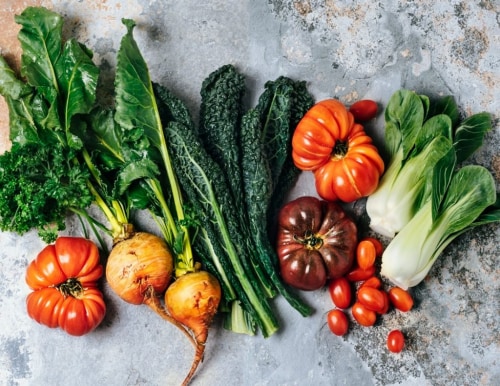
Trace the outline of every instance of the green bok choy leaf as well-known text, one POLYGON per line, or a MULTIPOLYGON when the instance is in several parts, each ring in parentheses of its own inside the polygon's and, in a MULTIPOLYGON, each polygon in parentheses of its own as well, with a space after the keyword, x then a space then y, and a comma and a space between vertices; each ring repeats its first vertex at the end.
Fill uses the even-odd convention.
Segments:
POLYGON ((389 157, 389 163, 377 189, 367 200, 366 205, 367 214, 370 218, 370 227, 378 233, 388 237, 394 237, 412 218, 427 201, 434 187, 431 181, 434 165, 452 149, 457 162, 463 162, 482 145, 484 134, 491 129, 490 115, 486 113, 476 114, 460 122, 457 106, 452 97, 445 97, 432 104, 427 96, 403 89, 396 92, 390 99, 385 112, 385 140, 389 157))
POLYGON ((428 200, 394 238, 383 253, 382 260, 381 274, 386 277, 397 286, 406 289, 417 285, 425 278, 436 260, 446 247, 457 237, 468 230, 476 226, 500 221, 500 208, 495 189, 495 182, 490 172, 484 167, 477 165, 467 165, 454 172, 455 154, 451 152, 437 164, 432 177, 433 186, 438 187, 432 191, 432 198, 428 200))

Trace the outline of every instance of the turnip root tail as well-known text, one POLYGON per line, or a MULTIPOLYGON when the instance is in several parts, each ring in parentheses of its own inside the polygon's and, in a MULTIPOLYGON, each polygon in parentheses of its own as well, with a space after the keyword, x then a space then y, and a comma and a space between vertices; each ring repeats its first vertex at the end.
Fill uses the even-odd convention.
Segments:
POLYGON ((189 372, 184 380, 182 385, 188 385, 195 373, 204 356, 205 346, 208 336, 208 331, 211 323, 217 311, 221 297, 221 288, 217 279, 212 275, 206 271, 190 272, 180 277, 168 287, 165 296, 165 302, 168 312, 173 318, 192 331, 196 344, 196 349, 194 358, 189 372))
POLYGON ((199 365, 203 360, 204 353, 205 349, 205 343, 199 342, 196 345, 196 349, 195 354, 191 368, 189 372, 185 378, 182 384, 182 386, 187 386, 190 382, 196 371, 199 365))
POLYGON ((196 349, 198 349, 198 344, 193 337, 186 327, 180 323, 168 314, 165 309, 162 305, 157 297, 155 295, 154 290, 151 286, 145 295, 144 304, 148 306, 156 313, 162 317, 166 321, 171 323, 179 329, 189 340, 193 344, 196 349))

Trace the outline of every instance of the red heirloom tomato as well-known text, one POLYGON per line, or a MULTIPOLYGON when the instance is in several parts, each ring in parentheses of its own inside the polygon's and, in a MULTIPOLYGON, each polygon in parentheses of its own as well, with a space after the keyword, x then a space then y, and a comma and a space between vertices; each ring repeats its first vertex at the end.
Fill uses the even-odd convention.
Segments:
POLYGON ((374 192, 378 185, 380 176, 384 171, 384 163, 371 137, 366 134, 362 125, 356 123, 353 116, 340 101, 333 99, 328 99, 319 102, 308 110, 295 129, 292 139, 292 154, 295 165, 300 169, 314 172, 316 189, 320 197, 329 201, 341 200, 347 203, 369 195, 374 192))
POLYGON ((29 265, 26 272, 26 282, 33 291, 27 297, 27 309, 28 315, 39 323, 52 328, 59 327, 71 335, 79 336, 88 333, 98 326, 104 318, 106 307, 102 293, 97 287, 97 282, 103 273, 103 267, 100 263, 98 247, 88 239, 77 237, 59 237, 54 244, 46 246, 29 265))
POLYGON ((329 202, 310 196, 304 196, 291 201, 281 208, 278 219, 277 252, 280 263, 281 274, 284 281, 293 287, 304 290, 315 290, 324 286, 327 280, 343 276, 349 271, 355 258, 357 242, 357 228, 354 222, 337 203, 329 202))

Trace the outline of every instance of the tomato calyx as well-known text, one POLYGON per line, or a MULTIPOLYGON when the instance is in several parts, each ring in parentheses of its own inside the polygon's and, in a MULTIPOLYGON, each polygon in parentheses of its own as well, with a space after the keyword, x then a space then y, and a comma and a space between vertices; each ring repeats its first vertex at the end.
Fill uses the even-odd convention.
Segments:
POLYGON ((71 296, 75 298, 79 298, 83 293, 84 292, 84 288, 80 282, 77 278, 68 278, 66 281, 56 286, 55 288, 58 289, 65 298, 69 296, 71 296))
POLYGON ((349 148, 348 142, 346 141, 342 141, 338 140, 333 147, 331 155, 332 160, 333 159, 341 159, 345 157, 348 152, 349 148))
POLYGON ((307 230, 304 235, 304 237, 300 237, 296 235, 294 235, 294 239, 298 242, 304 245, 305 248, 311 250, 317 250, 321 248, 323 244, 323 240, 322 238, 317 236, 311 230, 307 230))

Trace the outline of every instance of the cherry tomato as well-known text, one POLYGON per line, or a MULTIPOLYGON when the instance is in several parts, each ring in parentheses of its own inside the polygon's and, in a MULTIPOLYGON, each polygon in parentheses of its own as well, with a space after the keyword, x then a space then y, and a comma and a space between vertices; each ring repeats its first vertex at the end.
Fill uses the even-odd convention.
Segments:
POLYGON ((394 307, 402 312, 406 312, 412 309, 414 301, 412 297, 409 292, 399 287, 394 287, 389 290, 389 298, 394 307))
POLYGON ((351 305, 352 295, 352 291, 351 284, 344 276, 339 278, 333 279, 330 282, 328 287, 331 298, 336 307, 343 309, 347 308, 351 305))
POLYGON ((359 267, 356 267, 349 272, 346 276, 347 279, 352 282, 364 281, 375 275, 375 273, 376 269, 374 265, 366 269, 363 269, 359 267))
POLYGON ((389 310, 391 302, 390 304, 390 302, 388 293, 385 291, 381 290, 381 292, 383 295, 385 304, 383 309, 377 312, 377 313, 382 315, 387 313, 389 310))
POLYGON ((378 105, 375 101, 366 99, 368 100, 361 100, 356 102, 350 106, 349 110, 354 116, 356 122, 363 122, 367 121, 376 117, 378 109, 378 105))
POLYGON ((372 276, 363 282, 360 286, 360 288, 363 287, 369 287, 377 289, 380 289, 382 285, 382 284, 381 280, 377 277, 376 276, 372 276))
POLYGON ((387 346, 389 350, 390 351, 394 353, 398 353, 402 351, 404 347, 405 343, 405 339, 403 333, 399 330, 393 330, 388 334, 387 341, 387 346))
POLYGON ((386 302, 383 293, 379 290, 375 288, 365 286, 359 288, 357 294, 357 301, 370 310, 377 312, 381 312, 385 307, 386 302))
POLYGON ((345 313, 341 310, 337 309, 332 309, 334 310, 329 311, 327 315, 327 322, 330 329, 335 335, 340 336, 345 335, 348 331, 349 324, 348 319, 345 313))
POLYGON ((367 308, 359 302, 355 302, 351 309, 352 314, 354 318, 360 325, 368 327, 374 325, 376 321, 377 316, 375 312, 367 308))
POLYGON ((369 240, 363 240, 358 243, 356 254, 356 258, 358 265, 361 269, 365 270, 373 266, 375 262, 376 256, 376 249, 374 244, 369 240))
POLYGON ((366 237, 361 240, 362 241, 369 241, 375 246, 376 252, 376 256, 378 257, 382 256, 384 248, 381 242, 377 239, 373 237, 366 237))

